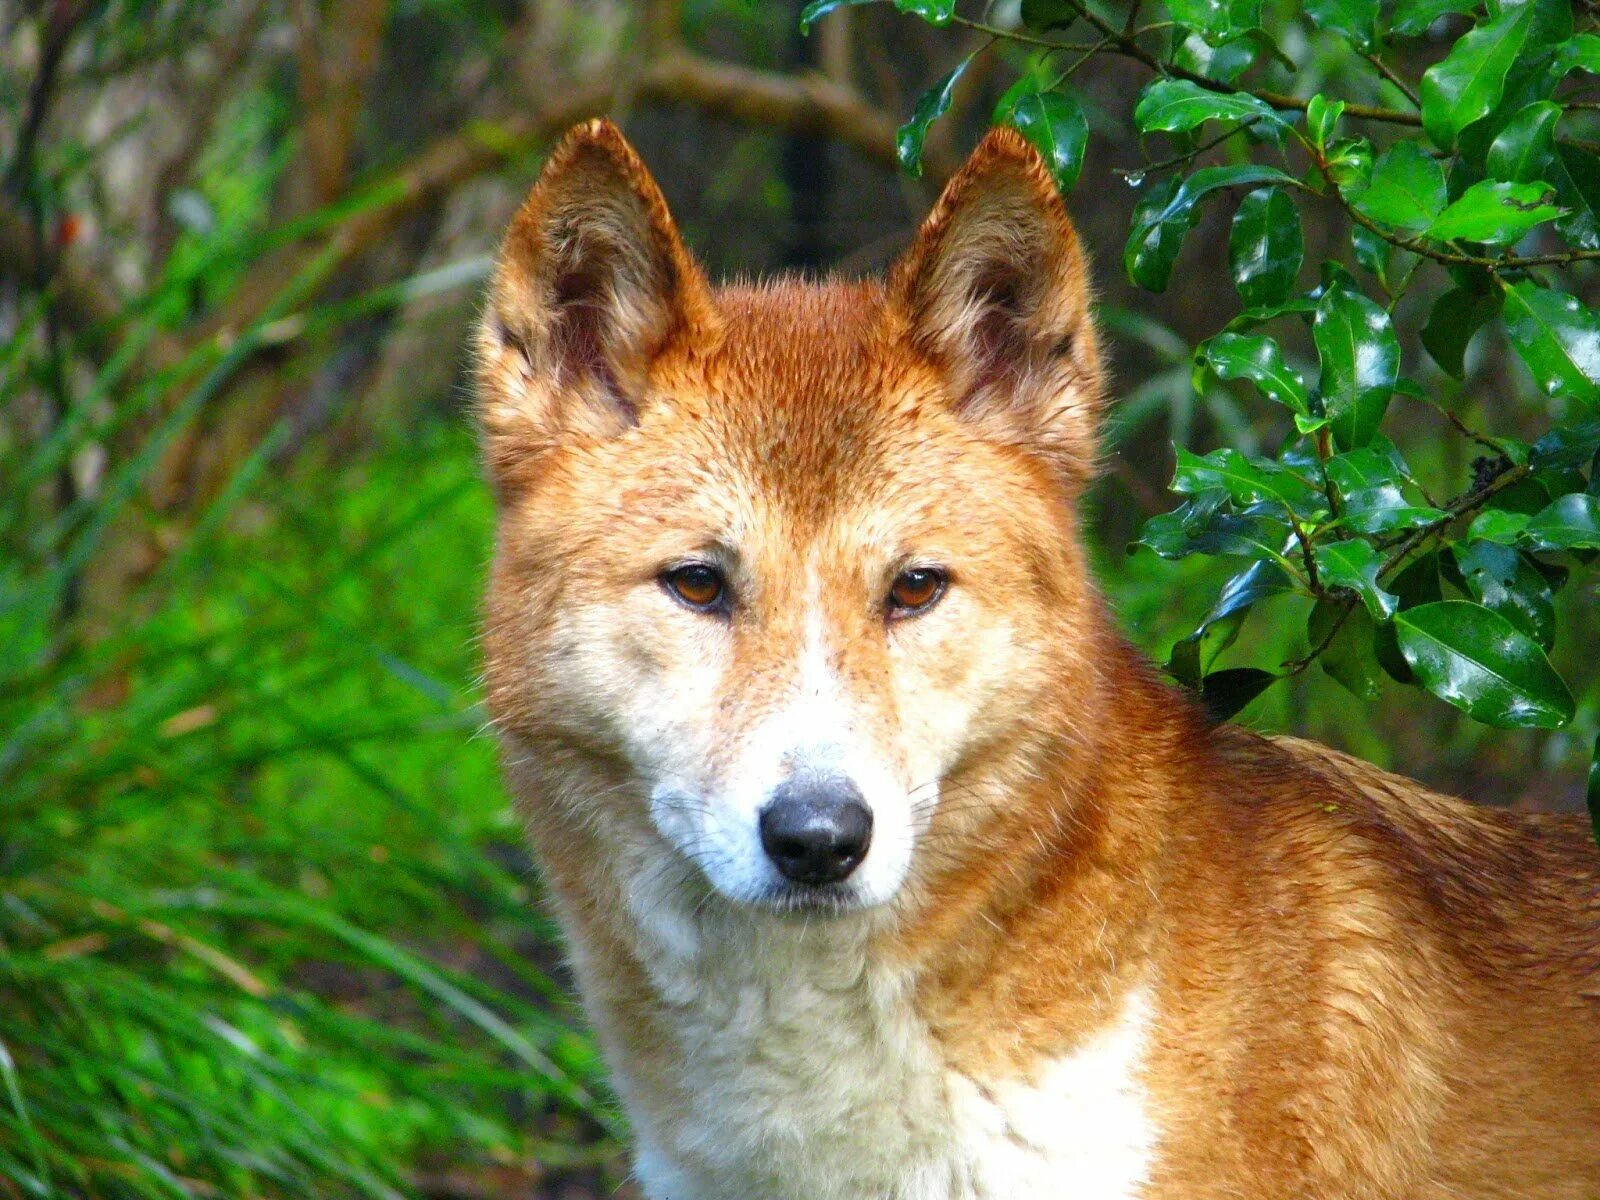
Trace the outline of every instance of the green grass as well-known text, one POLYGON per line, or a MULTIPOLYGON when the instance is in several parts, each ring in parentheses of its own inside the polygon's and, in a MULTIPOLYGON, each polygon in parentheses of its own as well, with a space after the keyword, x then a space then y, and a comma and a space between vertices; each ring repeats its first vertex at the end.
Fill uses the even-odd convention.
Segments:
POLYGON ((417 1162, 558 1160, 605 1149, 618 1128, 591 1048, 550 970, 557 955, 473 695, 473 632, 491 519, 466 432, 440 426, 336 468, 305 455, 285 478, 266 470, 233 497, 228 518, 193 538, 105 641, 79 648, 40 593, 54 586, 50 561, 11 555, 0 596, 6 654, 0 681, 0 1194, 47 1196, 401 1195, 417 1162))

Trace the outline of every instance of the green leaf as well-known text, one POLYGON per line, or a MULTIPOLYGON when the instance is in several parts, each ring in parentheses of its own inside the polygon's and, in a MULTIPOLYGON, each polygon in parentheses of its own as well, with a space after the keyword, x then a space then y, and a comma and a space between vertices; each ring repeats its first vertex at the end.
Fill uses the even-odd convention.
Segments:
POLYGON ((1380 436, 1367 446, 1336 455, 1326 462, 1324 469, 1329 480, 1343 493, 1385 485, 1397 485, 1410 481, 1410 474, 1404 460, 1392 443, 1380 436))
POLYGON ((1174 22, 1200 33, 1210 44, 1217 45, 1261 26, 1262 0, 1168 0, 1167 8, 1174 22))
POLYGON ((1535 226, 1562 215, 1563 210, 1551 204, 1556 189, 1546 182, 1514 183, 1497 180, 1485 180, 1473 185, 1443 211, 1425 231, 1426 236, 1441 240, 1463 240, 1501 245, 1515 242, 1535 226))
POLYGON ((1475 333, 1501 310, 1502 295, 1498 289, 1480 291, 1457 287, 1442 294, 1434 304, 1427 322, 1421 332, 1421 341, 1430 355, 1445 372, 1457 379, 1464 378, 1464 355, 1475 333))
POLYGON ((1065 195, 1071 192, 1081 173, 1088 133, 1085 117, 1076 99, 1060 92, 1029 92, 1019 98, 1006 118, 1041 154, 1060 192, 1065 195))
POLYGON ((1381 587, 1377 579, 1383 565, 1381 558, 1371 543, 1360 539, 1320 543, 1315 548, 1314 555, 1323 585, 1347 588, 1356 593, 1374 620, 1380 622, 1389 620, 1399 610, 1399 598, 1381 587))
POLYGON ((877 2, 879 0, 813 0, 802 9, 799 20, 802 32, 809 34, 812 25, 822 17, 837 9, 847 7, 855 7, 877 2))
POLYGON ((1255 699, 1280 676, 1258 668, 1242 667, 1226 669, 1207 675, 1201 685, 1200 699, 1208 715, 1215 721, 1228 721, 1255 699))
POLYGON ((1190 130, 1210 120, 1237 122, 1268 122, 1283 124, 1279 114, 1267 104, 1246 93, 1221 93, 1203 88, 1189 80, 1158 78, 1146 88, 1134 111, 1134 121, 1141 132, 1180 132, 1190 130))
POLYGON ((1373 221, 1401 229, 1421 229, 1431 223, 1446 205, 1446 181, 1443 166, 1414 141, 1402 141, 1389 148, 1376 160, 1368 187, 1350 190, 1348 197, 1355 208, 1373 221))
POLYGON ((1515 627, 1505 616, 1469 601, 1442 601, 1403 611, 1393 619, 1400 650, 1423 687, 1480 722, 1501 728, 1558 727, 1570 720, 1575 710, 1572 696, 1538 644, 1515 627))
POLYGON ((1198 201, 1222 187, 1272 182, 1277 183, 1292 182, 1290 177, 1276 168, 1252 164, 1201 168, 1174 188, 1170 179, 1151 190, 1135 209, 1132 228, 1124 254, 1125 267, 1131 281, 1153 292, 1164 292, 1183 240, 1196 221, 1198 201))
POLYGON ((1237 37, 1214 46, 1195 34, 1189 34, 1178 43, 1173 53, 1173 62, 1175 66, 1218 81, 1231 83, 1255 62, 1259 51, 1257 39, 1246 37, 1237 37))
POLYGON ((1451 552, 1464 589, 1477 602, 1505 617, 1548 651, 1554 642, 1556 617, 1552 591, 1544 576, 1514 548, 1490 542, 1469 540, 1453 545, 1451 552))
POLYGON ((1551 70, 1559 78, 1576 69, 1600 75, 1600 35, 1589 33, 1571 37, 1558 47, 1551 70))
POLYGON ((1367 444, 1377 432, 1398 377, 1400 349, 1388 312, 1362 294, 1335 286, 1322 296, 1313 325, 1313 336, 1322 366, 1321 390, 1325 412, 1340 449, 1349 449, 1367 444))
POLYGON ((1292 592, 1295 588, 1290 578, 1277 563, 1267 558, 1252 563, 1227 583, 1209 612, 1195 631, 1174 643, 1166 669, 1187 686, 1195 686, 1218 655, 1232 644, 1249 609, 1260 600, 1292 592))
POLYGON ((1376 40, 1376 28, 1379 11, 1379 0, 1307 0, 1305 8, 1306 14, 1316 26, 1342 36, 1361 50, 1372 50, 1376 40))
POLYGON ((1344 138, 1327 147, 1324 171, 1327 178, 1342 191, 1356 191, 1366 189, 1370 184, 1373 168, 1373 156, 1371 143, 1366 138, 1344 138))
POLYGON ((1170 489, 1181 494, 1194 494, 1216 487, 1224 488, 1237 505, 1245 506, 1265 500, 1279 503, 1298 516, 1310 517, 1326 512, 1326 503, 1320 492, 1288 468, 1271 459, 1249 457, 1228 446, 1199 457, 1181 447, 1176 447, 1176 467, 1170 489))
POLYGON ((1517 543, 1530 518, 1530 514, 1497 508, 1488 508, 1478 513, 1469 524, 1467 535, 1469 539, 1476 539, 1511 546, 1517 543))
POLYGON ((920 177, 924 142, 931 123, 948 110, 956 83, 972 60, 970 55, 919 98, 910 120, 898 130, 896 144, 897 159, 902 169, 913 177, 920 177))
POLYGON ((1527 39, 1534 15, 1535 3, 1530 2, 1508 7, 1458 40, 1444 59, 1427 70, 1422 77, 1420 91, 1423 124, 1430 137, 1440 149, 1454 149, 1460 132, 1495 109, 1505 91, 1507 77, 1527 39))
POLYGON ((1367 535, 1382 535, 1406 530, 1433 523, 1447 516, 1442 510, 1430 506, 1409 503, 1396 483, 1390 482, 1343 491, 1344 506, 1341 515, 1346 528, 1367 535))
POLYGON ((1266 307, 1284 303, 1292 289, 1302 263, 1304 249, 1300 215, 1296 206, 1284 189, 1273 187, 1254 191, 1246 195, 1235 214, 1230 233, 1230 263, 1237 290, 1246 307, 1266 307))
POLYGON ((1530 458, 1531 465, 1537 470, 1581 469, 1590 466, 1600 451, 1600 419, 1572 427, 1558 427, 1550 430, 1534 444, 1530 458))
POLYGON ((1557 499, 1545 508, 1532 516, 1522 530, 1522 540, 1533 549, 1541 551, 1561 551, 1577 549, 1600 549, 1600 498, 1585 493, 1571 493, 1557 499))
POLYGON ((1477 8, 1480 0, 1401 0, 1396 8, 1391 25, 1392 32, 1406 36, 1419 36, 1425 34, 1441 16, 1453 13, 1470 13, 1477 8))
POLYGON ((1542 389, 1551 397, 1572 396, 1591 405, 1600 405, 1600 317, 1571 296, 1524 280, 1506 287, 1504 295, 1504 316, 1510 340, 1542 389))
POLYGON ((1323 94, 1319 93, 1309 99, 1305 116, 1307 135, 1313 145, 1320 149, 1325 146, 1342 116, 1346 106, 1343 100, 1329 100, 1323 94))
POLYGON ((1358 698, 1367 701, 1376 699, 1382 691, 1382 672, 1374 655, 1373 641, 1377 626, 1364 606, 1349 606, 1324 600, 1317 603, 1308 619, 1307 634, 1311 646, 1324 646, 1317 660, 1323 671, 1358 698))
MULTIPOLYGON (((1282 552, 1290 537, 1290 530, 1285 522, 1258 514, 1242 515, 1217 511, 1215 503, 1203 495, 1173 513, 1159 515, 1146 522, 1138 541, 1166 559, 1179 559, 1195 553, 1271 560, 1287 570, 1289 565, 1282 552)), ((1219 489, 1217 496, 1226 497, 1219 489)))
POLYGON ((902 13, 915 16, 933 25, 942 27, 951 21, 955 7, 955 0, 893 0, 895 8, 902 13))
POLYGON ((1491 142, 1486 158, 1486 167, 1492 179, 1523 183, 1530 183, 1546 178, 1554 151, 1554 129, 1564 110, 1552 101, 1537 101, 1522 108, 1491 142))
POLYGON ((1306 382, 1301 375, 1286 364, 1275 340, 1267 336, 1224 332, 1210 339, 1198 348, 1197 357, 1221 379, 1227 381, 1242 379, 1252 382, 1268 399, 1287 407, 1299 417, 1312 418, 1306 382))

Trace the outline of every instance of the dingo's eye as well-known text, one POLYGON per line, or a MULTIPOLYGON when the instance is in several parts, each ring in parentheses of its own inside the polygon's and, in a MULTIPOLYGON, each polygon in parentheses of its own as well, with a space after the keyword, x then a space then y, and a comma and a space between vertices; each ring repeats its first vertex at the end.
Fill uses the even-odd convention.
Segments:
POLYGON ((677 599, 692 609, 705 612, 717 611, 723 607, 727 589, 721 574, 715 567, 701 563, 691 563, 669 569, 660 576, 662 585, 677 599))
POLYGON ((888 601, 888 613, 891 618, 901 618, 917 615, 929 609, 942 597, 947 585, 947 577, 943 571, 935 568, 914 568, 902 572, 895 580, 890 590, 888 601))

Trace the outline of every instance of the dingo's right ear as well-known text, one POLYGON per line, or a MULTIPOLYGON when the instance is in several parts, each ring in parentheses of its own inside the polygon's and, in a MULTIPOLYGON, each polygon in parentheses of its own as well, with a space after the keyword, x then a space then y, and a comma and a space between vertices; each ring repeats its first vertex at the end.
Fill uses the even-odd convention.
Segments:
POLYGON ((505 237, 478 335, 479 414, 490 443, 491 466, 497 469, 507 457, 521 458, 564 435, 608 436, 635 424, 650 360, 676 332, 711 319, 710 291, 703 275, 682 243, 658 186, 619 130, 608 121, 594 120, 574 128, 555 149, 505 237))

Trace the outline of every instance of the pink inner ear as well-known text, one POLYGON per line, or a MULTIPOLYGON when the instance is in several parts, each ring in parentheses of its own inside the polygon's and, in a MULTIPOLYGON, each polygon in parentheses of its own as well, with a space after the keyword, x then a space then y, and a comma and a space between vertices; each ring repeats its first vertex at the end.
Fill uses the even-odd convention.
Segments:
POLYGON ((1029 350, 1018 280, 1013 271, 997 265, 976 280, 971 290, 971 305, 975 312, 969 332, 970 349, 975 365, 968 391, 968 399, 1022 373, 1029 350))
POLYGON ((637 422, 636 407, 623 395, 609 353, 617 347, 608 345, 606 323, 613 315, 614 304, 608 274, 591 266, 581 266, 562 272, 554 281, 555 309, 551 335, 552 352, 564 385, 573 386, 587 381, 630 422, 637 422))

